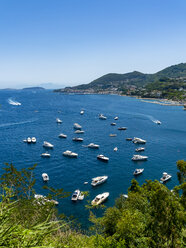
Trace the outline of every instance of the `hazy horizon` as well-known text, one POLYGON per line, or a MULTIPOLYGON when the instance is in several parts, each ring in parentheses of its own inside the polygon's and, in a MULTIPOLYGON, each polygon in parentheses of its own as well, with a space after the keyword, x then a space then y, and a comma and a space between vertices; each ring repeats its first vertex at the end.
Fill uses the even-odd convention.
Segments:
POLYGON ((72 0, 68 1, 62 0, 34 0, 30 1, 18 0, 0 0, 0 29, 1 33, 0 46, 0 88, 16 88, 36 86, 50 82, 60 87, 71 86, 88 83, 108 73, 126 73, 134 71, 139 71, 143 73, 154 73, 172 65, 186 62, 186 48, 185 50, 186 38, 185 26, 186 20, 186 1, 182 0, 158 0, 154 1, 144 0, 104 0, 100 1, 72 0))

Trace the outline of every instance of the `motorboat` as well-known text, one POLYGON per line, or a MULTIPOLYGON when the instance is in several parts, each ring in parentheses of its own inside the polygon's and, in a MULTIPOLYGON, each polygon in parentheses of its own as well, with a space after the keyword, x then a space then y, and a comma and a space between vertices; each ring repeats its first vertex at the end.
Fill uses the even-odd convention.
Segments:
POLYGON ((34 137, 32 137, 31 140, 32 143, 36 143, 36 138, 34 137))
POLYGON ((98 205, 104 202, 109 196, 109 192, 105 192, 105 193, 100 194, 95 197, 92 201, 91 204, 94 205, 98 205))
POLYGON ((51 155, 47 152, 43 153, 40 155, 43 157, 50 157, 51 155))
POLYGON ((27 139, 27 143, 31 143, 32 141, 32 140, 29 136, 27 139))
POLYGON ((92 143, 91 143, 86 147, 97 149, 99 148, 99 145, 92 143))
POLYGON ((144 169, 135 169, 135 170, 133 174, 134 176, 135 174, 135 176, 143 173, 144 169))
POLYGON ((83 134, 85 132, 82 130, 77 130, 73 133, 79 134, 83 134))
POLYGON ((82 116, 84 114, 84 110, 81 110, 80 113, 82 116))
POLYGON ((101 160, 105 162, 108 162, 109 160, 109 158, 101 154, 97 156, 97 159, 101 160))
POLYGON ((117 115, 114 119, 114 120, 118 120, 118 119, 117 115))
POLYGON ((87 185, 89 183, 86 181, 85 180, 84 185, 87 185))
POLYGON ((63 123, 61 122, 63 121, 58 118, 56 118, 56 122, 60 124, 61 123, 63 123))
POLYGON ((118 152, 118 148, 116 146, 113 150, 116 152, 117 150, 118 152))
POLYGON ((126 141, 132 141, 132 138, 126 138, 126 141))
POLYGON ((148 156, 134 155, 133 154, 132 160, 135 161, 143 161, 148 159, 148 156))
POLYGON ((145 144, 146 142, 147 141, 140 138, 134 137, 133 142, 134 143, 145 144))
POLYGON ((83 200, 84 199, 84 195, 81 191, 78 197, 78 200, 83 200))
POLYGON ((112 137, 116 137, 118 135, 116 134, 111 134, 108 136, 112 137))
POLYGON ((43 147, 48 148, 53 148, 55 146, 50 143, 45 141, 44 140, 43 147))
POLYGON ((157 120, 153 122, 157 124, 160 125, 161 123, 161 121, 157 120))
POLYGON ((34 198, 36 199, 38 204, 40 205, 41 204, 45 204, 46 202, 50 202, 56 205, 60 204, 59 203, 58 201, 51 199, 51 200, 47 198, 47 197, 40 194, 34 194, 34 198))
POLYGON ((80 194, 80 190, 78 189, 74 191, 71 198, 72 201, 77 201, 80 194))
POLYGON ((160 182, 164 183, 165 182, 169 180, 169 178, 170 180, 172 176, 169 174, 165 172, 163 172, 163 176, 160 178, 160 182))
POLYGON ((61 134, 60 133, 58 137, 61 138, 67 138, 67 135, 66 135, 62 133, 61 134))
POLYGON ((83 140, 83 138, 76 137, 72 139, 73 141, 82 142, 83 140))
POLYGON ((108 118, 102 114, 100 114, 99 117, 99 119, 104 120, 106 120, 108 118))
POLYGON ((49 181, 49 177, 47 173, 42 173, 43 182, 44 181, 46 182, 49 181))
POLYGON ((108 176, 97 176, 99 177, 92 178, 91 186, 92 184, 92 186, 96 186, 101 184, 105 182, 108 178, 108 176))
POLYGON ((24 139, 23 142, 27 143, 27 139, 24 139))
POLYGON ((115 126, 117 124, 115 123, 111 123, 111 126, 115 126))
POLYGON ((67 151, 63 152, 63 155, 66 156, 75 158, 78 157, 78 154, 73 152, 69 150, 65 150, 67 151))
POLYGON ((145 148, 144 147, 140 147, 134 150, 137 152, 140 152, 145 150, 145 148))
POLYGON ((119 127, 118 130, 127 130, 127 127, 119 127))
POLYGON ((81 130, 82 128, 82 126, 77 123, 74 123, 74 129, 78 129, 81 130))

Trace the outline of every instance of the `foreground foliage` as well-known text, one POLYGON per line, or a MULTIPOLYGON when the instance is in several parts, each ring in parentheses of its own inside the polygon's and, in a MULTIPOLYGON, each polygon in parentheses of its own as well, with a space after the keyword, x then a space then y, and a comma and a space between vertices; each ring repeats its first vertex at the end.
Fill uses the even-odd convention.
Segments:
MULTIPOLYGON (((128 190, 128 197, 126 200, 122 195, 116 201, 115 206, 107 209, 102 217, 98 218, 90 211, 90 219, 94 224, 92 227, 92 235, 87 236, 80 231, 74 231, 70 224, 66 219, 62 219, 58 217, 56 209, 52 203, 48 202, 44 204, 36 202, 33 196, 34 192, 34 167, 19 171, 12 165, 6 165, 5 173, 1 178, 0 225, 0 247, 75 247, 90 247, 121 248, 136 247, 143 248, 150 247, 169 248, 185 247, 186 235, 185 225, 186 221, 185 209, 186 205, 186 161, 177 161, 179 185, 171 191, 164 185, 156 181, 147 181, 141 187, 136 180, 132 180, 131 185, 128 190)), ((50 189, 56 196, 63 197, 68 195, 61 189, 57 191, 50 189)))

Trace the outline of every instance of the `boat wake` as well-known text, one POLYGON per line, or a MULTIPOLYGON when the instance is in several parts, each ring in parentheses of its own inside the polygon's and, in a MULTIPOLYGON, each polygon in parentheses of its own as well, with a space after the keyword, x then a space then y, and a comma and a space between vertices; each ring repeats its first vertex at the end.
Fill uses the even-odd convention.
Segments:
POLYGON ((36 119, 32 119, 30 120, 19 122, 10 123, 0 124, 0 128, 12 126, 19 125, 21 125, 34 122, 38 120, 36 119))
POLYGON ((9 104, 16 106, 20 106, 22 104, 20 102, 16 101, 11 98, 9 98, 8 101, 9 104))

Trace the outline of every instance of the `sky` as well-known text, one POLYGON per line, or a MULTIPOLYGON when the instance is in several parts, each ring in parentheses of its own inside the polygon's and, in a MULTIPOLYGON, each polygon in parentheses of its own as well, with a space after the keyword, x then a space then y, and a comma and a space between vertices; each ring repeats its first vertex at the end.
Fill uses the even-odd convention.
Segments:
POLYGON ((153 73, 175 64, 186 62, 186 0, 0 0, 0 88, 28 86, 33 86, 51 82, 56 85, 67 86, 71 86, 90 82, 95 79, 107 73, 127 73, 135 70, 145 73, 153 73))

